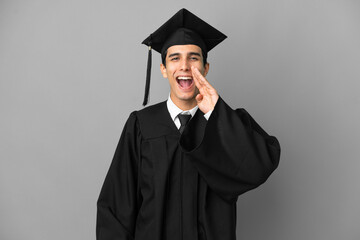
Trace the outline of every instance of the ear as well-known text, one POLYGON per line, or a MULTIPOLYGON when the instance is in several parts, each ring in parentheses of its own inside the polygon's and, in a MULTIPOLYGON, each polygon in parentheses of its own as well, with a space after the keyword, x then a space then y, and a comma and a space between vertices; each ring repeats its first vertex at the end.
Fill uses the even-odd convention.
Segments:
POLYGON ((209 70, 209 63, 206 63, 204 69, 204 76, 205 78, 209 70))
POLYGON ((167 78, 166 67, 165 68, 164 64, 161 63, 160 66, 160 70, 164 78, 167 78))

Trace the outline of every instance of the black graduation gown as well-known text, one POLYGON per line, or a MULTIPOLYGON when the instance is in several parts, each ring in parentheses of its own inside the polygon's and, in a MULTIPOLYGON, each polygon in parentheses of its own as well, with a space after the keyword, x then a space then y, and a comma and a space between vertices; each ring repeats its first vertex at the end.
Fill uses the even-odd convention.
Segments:
POLYGON ((276 138, 267 134, 244 109, 233 110, 220 97, 208 121, 204 117, 202 112, 198 110, 181 135, 171 118, 165 101, 132 113, 126 123, 109 170, 105 179, 98 201, 97 224, 96 234, 98 240, 128 240, 132 239, 141 240, 236 240, 236 202, 239 195, 264 183, 278 165, 280 154, 280 146, 276 138))

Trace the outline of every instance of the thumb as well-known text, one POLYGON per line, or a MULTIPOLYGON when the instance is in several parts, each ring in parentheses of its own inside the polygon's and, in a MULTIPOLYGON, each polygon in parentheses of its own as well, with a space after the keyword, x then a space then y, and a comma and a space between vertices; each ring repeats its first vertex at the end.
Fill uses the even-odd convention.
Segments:
POLYGON ((198 103, 202 101, 203 97, 201 94, 198 94, 195 99, 196 99, 196 100, 198 103))

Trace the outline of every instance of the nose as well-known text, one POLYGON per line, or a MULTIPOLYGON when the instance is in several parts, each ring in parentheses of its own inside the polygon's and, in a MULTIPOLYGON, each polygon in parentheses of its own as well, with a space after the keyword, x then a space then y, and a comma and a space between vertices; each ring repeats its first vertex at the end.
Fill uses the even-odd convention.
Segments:
POLYGON ((184 71, 189 71, 191 67, 190 62, 189 63, 188 59, 184 58, 186 59, 184 59, 181 61, 181 65, 179 66, 181 66, 181 70, 184 71))

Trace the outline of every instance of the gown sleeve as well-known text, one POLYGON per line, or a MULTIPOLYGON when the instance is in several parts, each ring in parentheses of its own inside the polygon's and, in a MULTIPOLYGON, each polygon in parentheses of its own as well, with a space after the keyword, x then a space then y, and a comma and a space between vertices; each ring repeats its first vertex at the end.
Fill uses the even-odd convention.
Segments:
POLYGON ((134 235, 136 220, 141 202, 141 197, 138 188, 138 170, 140 150, 140 133, 135 111, 130 116, 125 125, 118 144, 111 164, 102 187, 97 203, 97 211, 96 236, 97 240, 109 240, 111 239, 126 240, 134 239, 134 235))
POLYGON ((187 157, 194 165, 200 175, 214 192, 226 201, 231 203, 237 201, 238 196, 264 183, 270 175, 278 166, 280 155, 280 146, 278 140, 274 137, 267 134, 244 109, 239 109, 233 110, 219 97, 214 109, 204 128, 194 125, 191 120, 180 139, 180 146, 187 157))

